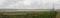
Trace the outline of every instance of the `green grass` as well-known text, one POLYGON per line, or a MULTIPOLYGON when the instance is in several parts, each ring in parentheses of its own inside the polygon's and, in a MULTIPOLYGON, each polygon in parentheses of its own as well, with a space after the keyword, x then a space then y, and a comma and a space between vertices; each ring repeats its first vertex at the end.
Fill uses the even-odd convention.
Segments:
POLYGON ((4 15, 0 14, 6 18, 55 18, 56 14, 56 12, 52 11, 24 11, 26 12, 21 11, 19 12, 6 12, 7 14, 10 13, 26 13, 26 15, 4 15))

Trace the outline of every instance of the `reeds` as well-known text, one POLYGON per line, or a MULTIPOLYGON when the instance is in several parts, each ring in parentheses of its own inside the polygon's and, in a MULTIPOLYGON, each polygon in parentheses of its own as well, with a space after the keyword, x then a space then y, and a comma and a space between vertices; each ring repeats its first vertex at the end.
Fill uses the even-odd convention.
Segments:
MULTIPOLYGON (((0 18, 55 18, 57 13, 56 12, 52 12, 52 11, 43 11, 41 12, 40 10, 39 12, 32 12, 32 11, 31 12, 23 12, 23 13, 26 13, 26 15, 3 15, 3 13, 0 14, 0 18)), ((20 13, 18 12, 18 13, 20 13)), ((16 13, 16 12, 15 12, 16 13)), ((22 13, 22 12, 21 13, 22 13)))

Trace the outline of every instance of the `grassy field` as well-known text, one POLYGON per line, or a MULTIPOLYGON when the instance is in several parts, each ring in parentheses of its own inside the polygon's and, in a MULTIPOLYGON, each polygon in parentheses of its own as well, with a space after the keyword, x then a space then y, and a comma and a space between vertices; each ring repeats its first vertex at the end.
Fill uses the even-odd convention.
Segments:
POLYGON ((56 13, 57 15, 56 11, 21 11, 17 12, 1 12, 0 14, 0 18, 56 18, 56 13))

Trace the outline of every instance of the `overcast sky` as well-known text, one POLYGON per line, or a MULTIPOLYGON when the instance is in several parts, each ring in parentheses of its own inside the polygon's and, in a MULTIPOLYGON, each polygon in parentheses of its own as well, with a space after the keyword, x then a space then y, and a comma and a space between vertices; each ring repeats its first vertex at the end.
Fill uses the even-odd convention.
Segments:
POLYGON ((60 0, 0 0, 0 9, 52 9, 53 7, 53 2, 55 7, 53 8, 58 9, 60 9, 60 2, 59 4, 60 0))

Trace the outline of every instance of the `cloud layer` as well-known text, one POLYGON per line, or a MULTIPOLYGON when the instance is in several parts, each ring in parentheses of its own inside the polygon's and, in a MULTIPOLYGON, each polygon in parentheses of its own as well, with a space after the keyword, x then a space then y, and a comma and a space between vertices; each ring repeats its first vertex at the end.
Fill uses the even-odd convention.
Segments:
POLYGON ((59 0, 0 0, 0 9, 52 9, 53 8, 53 4, 54 2, 55 9, 60 9, 60 5, 59 0))

